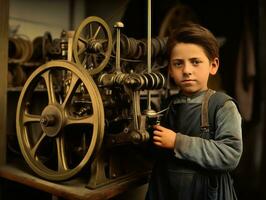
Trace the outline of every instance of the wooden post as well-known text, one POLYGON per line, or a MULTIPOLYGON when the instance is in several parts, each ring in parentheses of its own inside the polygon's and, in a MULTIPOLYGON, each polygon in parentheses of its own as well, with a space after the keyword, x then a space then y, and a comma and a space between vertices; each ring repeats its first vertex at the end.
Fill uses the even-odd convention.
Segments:
POLYGON ((0 13, 0 107, 1 105, 0 112, 0 166, 4 165, 6 162, 6 127, 7 99, 7 92, 8 60, 8 36, 9 14, 9 0, 0 0, 0 6, 1 4, 0 13))

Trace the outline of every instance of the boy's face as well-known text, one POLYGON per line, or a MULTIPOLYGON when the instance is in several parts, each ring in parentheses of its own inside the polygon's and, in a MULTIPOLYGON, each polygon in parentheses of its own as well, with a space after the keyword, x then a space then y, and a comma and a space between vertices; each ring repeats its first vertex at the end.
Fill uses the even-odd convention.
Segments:
POLYGON ((190 43, 177 43, 172 50, 170 58, 169 69, 170 76, 174 79, 175 83, 181 88, 182 93, 189 95, 197 92, 206 90, 208 88, 207 84, 208 82, 209 74, 215 75, 218 69, 219 65, 219 59, 215 58, 214 60, 210 61, 206 55, 202 47, 198 45, 190 43))

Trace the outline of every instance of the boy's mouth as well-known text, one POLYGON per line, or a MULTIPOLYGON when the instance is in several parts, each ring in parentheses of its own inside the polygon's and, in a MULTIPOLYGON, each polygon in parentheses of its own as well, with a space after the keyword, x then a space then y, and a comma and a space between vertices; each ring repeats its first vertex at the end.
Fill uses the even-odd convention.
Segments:
POLYGON ((196 81, 191 79, 185 79, 187 80, 183 80, 180 82, 185 83, 191 83, 196 81))

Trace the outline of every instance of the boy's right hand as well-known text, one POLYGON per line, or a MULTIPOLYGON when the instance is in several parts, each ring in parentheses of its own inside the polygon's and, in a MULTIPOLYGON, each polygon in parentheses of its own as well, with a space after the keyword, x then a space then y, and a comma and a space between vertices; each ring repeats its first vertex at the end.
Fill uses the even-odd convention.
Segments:
POLYGON ((173 131, 170 129, 164 127, 160 125, 154 125, 153 128, 154 128, 153 135, 153 143, 157 146, 164 148, 170 149, 174 149, 176 137, 177 134, 173 131))

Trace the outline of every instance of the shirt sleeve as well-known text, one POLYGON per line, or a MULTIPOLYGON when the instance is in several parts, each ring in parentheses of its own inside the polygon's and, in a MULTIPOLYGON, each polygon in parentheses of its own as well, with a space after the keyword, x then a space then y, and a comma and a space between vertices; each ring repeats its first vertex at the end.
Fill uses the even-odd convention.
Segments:
POLYGON ((214 139, 205 139, 198 137, 193 137, 185 135, 181 133, 177 133, 174 152, 177 158, 182 159, 189 160, 198 164, 204 168, 208 169, 219 170, 232 170, 237 167, 243 150, 242 139, 241 117, 235 104, 233 101, 227 101, 218 111, 216 115, 216 128, 215 135, 214 139))

